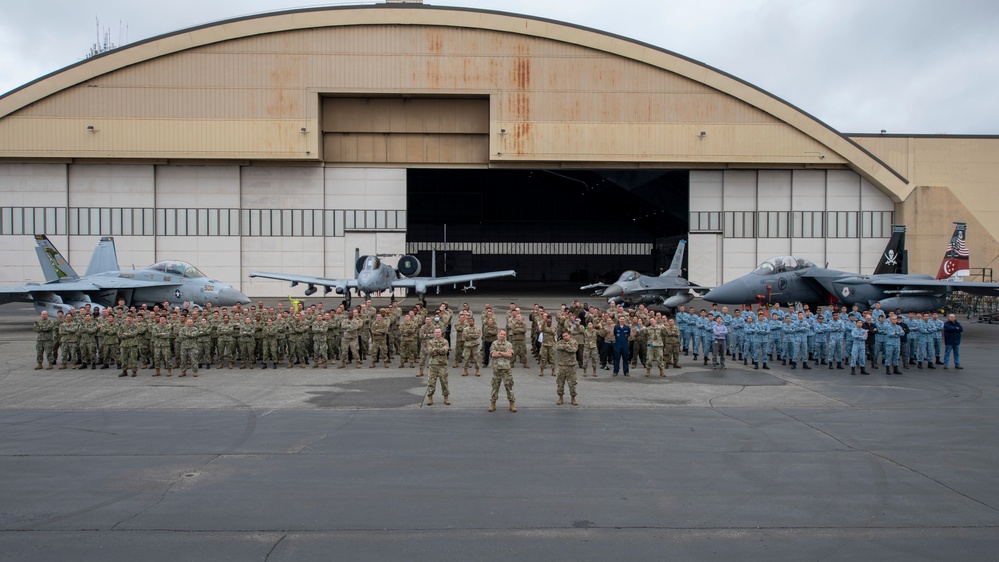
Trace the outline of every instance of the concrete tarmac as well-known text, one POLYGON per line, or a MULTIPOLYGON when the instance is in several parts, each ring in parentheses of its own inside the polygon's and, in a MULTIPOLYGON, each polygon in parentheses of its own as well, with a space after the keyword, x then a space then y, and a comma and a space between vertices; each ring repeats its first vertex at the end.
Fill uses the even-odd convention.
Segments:
MULTIPOLYGON (((518 413, 509 413, 502 388, 496 413, 488 413, 491 371, 462 378, 460 369, 450 369, 451 405, 419 406, 427 382, 411 369, 390 368, 202 370, 199 377, 117 377, 116 370, 34 370, 33 310, 9 304, 0 315, 0 475, 0 560, 597 560, 995 560, 999 551, 999 396, 995 376, 999 327, 964 321, 963 370, 906 370, 904 376, 849 376, 849 370, 773 368, 765 373, 730 361, 728 370, 713 370, 683 356, 683 368, 647 378, 640 367, 629 377, 579 377, 579 406, 556 406, 555 377, 538 375, 537 366, 514 369, 518 413)), ((478 296, 467 299, 478 312, 484 302, 509 303, 511 296, 478 296)), ((537 299, 515 296, 524 308, 537 299)), ((563 299, 538 297, 547 306, 563 299)))

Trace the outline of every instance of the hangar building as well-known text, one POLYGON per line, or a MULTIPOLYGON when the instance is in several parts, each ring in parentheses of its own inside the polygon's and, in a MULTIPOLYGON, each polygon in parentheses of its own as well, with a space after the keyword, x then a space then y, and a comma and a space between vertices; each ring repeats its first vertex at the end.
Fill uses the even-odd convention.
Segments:
POLYGON ((186 259, 253 296, 284 296, 285 283, 247 278, 254 269, 351 278, 355 252, 387 254, 449 251, 438 270, 459 274, 474 269, 516 268, 520 281, 570 281, 622 268, 652 271, 665 265, 679 239, 689 237, 689 279, 710 286, 737 277, 773 255, 794 254, 832 267, 867 272, 873 268, 895 222, 908 224, 911 272, 935 272, 955 219, 968 222, 973 267, 991 267, 999 254, 999 201, 991 186, 999 171, 999 138, 934 135, 847 135, 834 130, 814 117, 751 84, 673 52, 599 31, 524 15, 394 3, 369 6, 312 8, 245 17, 180 31, 129 45, 55 72, 0 96, 0 283, 21 283, 41 278, 30 234, 46 232, 74 264, 86 264, 99 235, 114 235, 121 263, 139 266, 170 258, 186 259))

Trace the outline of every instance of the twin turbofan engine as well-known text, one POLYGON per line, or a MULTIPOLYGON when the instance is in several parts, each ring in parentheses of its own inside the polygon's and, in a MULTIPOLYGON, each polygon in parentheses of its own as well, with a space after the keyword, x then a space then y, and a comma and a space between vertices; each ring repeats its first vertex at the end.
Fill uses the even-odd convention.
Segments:
MULTIPOLYGON (((415 256, 409 255, 403 255, 399 260, 396 269, 398 273, 405 277, 411 277, 418 276, 421 271, 421 263, 415 256)), ((369 256, 362 255, 358 257, 355 263, 355 273, 360 273, 364 268, 369 256)))

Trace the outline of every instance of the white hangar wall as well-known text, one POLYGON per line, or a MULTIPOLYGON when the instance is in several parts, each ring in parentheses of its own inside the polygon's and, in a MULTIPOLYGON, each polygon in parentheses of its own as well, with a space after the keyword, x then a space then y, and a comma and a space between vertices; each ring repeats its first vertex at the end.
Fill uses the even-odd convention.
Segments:
POLYGON ((353 277, 353 252, 397 254, 405 250, 406 208, 406 171, 398 168, 328 168, 320 166, 159 165, 147 164, 0 164, 0 264, 0 283, 18 284, 43 281, 32 235, 46 233, 79 274, 83 274, 100 236, 113 235, 121 267, 141 267, 166 259, 182 259, 193 263, 209 275, 254 296, 281 296, 289 294, 287 283, 248 278, 250 271, 267 270, 333 277, 353 277))
POLYGON ((871 273, 890 237, 895 205, 889 197, 857 173, 847 170, 726 170, 722 171, 692 171, 690 175, 690 234, 688 275, 691 282, 706 286, 716 286, 745 274, 770 257, 793 254, 822 266, 864 273, 871 273))

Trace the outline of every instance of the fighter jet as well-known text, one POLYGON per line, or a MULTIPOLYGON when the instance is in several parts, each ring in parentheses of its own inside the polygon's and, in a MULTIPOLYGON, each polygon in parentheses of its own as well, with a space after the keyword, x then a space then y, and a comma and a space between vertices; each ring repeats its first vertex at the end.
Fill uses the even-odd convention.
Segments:
MULTIPOLYGON (((751 273, 724 284, 708 292, 704 297, 706 301, 722 304, 766 304, 775 302, 856 305, 865 309, 879 302, 884 310, 899 310, 903 312, 937 310, 945 306, 949 292, 960 291, 982 295, 999 295, 999 283, 963 282, 959 276, 936 280, 932 275, 906 273, 904 246, 905 225, 896 225, 881 262, 873 275, 862 275, 819 267, 809 261, 791 256, 771 258, 751 273)), ((956 228, 940 271, 954 274, 962 267, 967 268, 966 223, 956 223, 956 228), (959 261, 960 252, 964 252, 963 261, 959 261)))
MULTIPOLYGON (((318 286, 325 287, 324 295, 334 292, 343 296, 346 306, 350 306, 351 290, 355 290, 366 298, 394 288, 405 288, 416 293, 421 302, 425 302, 425 295, 428 288, 468 283, 462 290, 476 289, 473 282, 477 280, 516 276, 515 270, 509 270, 440 277, 418 277, 421 270, 421 262, 413 255, 403 255, 395 268, 387 264, 377 255, 357 256, 355 262, 355 279, 327 278, 293 274, 262 272, 253 272, 248 276, 289 281, 292 287, 302 284, 306 284, 305 296, 311 296, 318 291, 318 286)), ((432 272, 436 271, 435 254, 432 254, 432 272)))
POLYGON ((35 235, 37 253, 46 281, 19 286, 0 287, 0 304, 15 302, 31 302, 39 312, 47 311, 53 314, 59 311, 68 312, 71 307, 79 309, 88 304, 95 310, 114 305, 122 298, 127 306, 147 304, 152 305, 168 302, 177 305, 187 302, 203 306, 210 302, 215 306, 230 306, 251 302, 247 297, 227 284, 209 278, 194 266, 184 261, 163 261, 139 270, 119 270, 113 237, 102 237, 92 256, 85 275, 80 277, 45 235, 35 235))
POLYGON ((670 308, 675 308, 687 303, 695 297, 693 292, 709 290, 693 284, 680 276, 686 241, 680 240, 669 269, 658 276, 648 276, 632 270, 625 271, 615 283, 609 285, 600 283, 583 286, 580 290, 594 290, 595 295, 609 298, 608 302, 616 304, 626 303, 631 305, 644 304, 661 304, 670 308))

